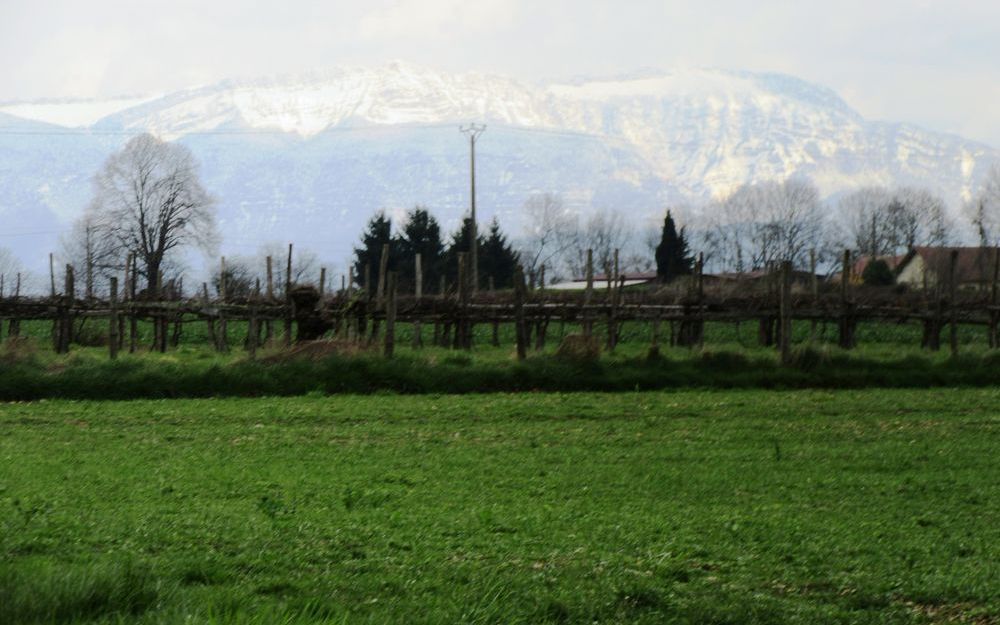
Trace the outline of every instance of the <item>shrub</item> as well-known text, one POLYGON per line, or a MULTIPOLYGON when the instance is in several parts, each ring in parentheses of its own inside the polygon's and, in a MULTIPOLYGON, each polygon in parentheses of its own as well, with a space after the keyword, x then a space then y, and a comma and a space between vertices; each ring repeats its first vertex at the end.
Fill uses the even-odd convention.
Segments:
POLYGON ((88 347, 102 347, 108 345, 108 338, 107 329, 104 324, 92 323, 87 323, 86 320, 76 328, 74 333, 73 342, 78 345, 88 347))
POLYGON ((601 349, 598 340, 592 336, 587 336, 580 334, 569 334, 563 338, 555 354, 559 359, 572 362, 595 362, 600 359, 601 349))
POLYGON ((795 348, 792 352, 790 365, 794 368, 806 372, 810 372, 829 362, 829 352, 826 350, 821 350, 809 345, 795 348))
POLYGON ((38 347, 34 340, 30 337, 22 336, 10 337, 4 342, 0 348, 0 364, 11 366, 18 364, 37 364, 38 352, 38 347))
POLYGON ((885 261, 881 259, 874 259, 867 264, 862 273, 862 281, 867 286, 892 286, 895 282, 895 276, 893 272, 885 261))

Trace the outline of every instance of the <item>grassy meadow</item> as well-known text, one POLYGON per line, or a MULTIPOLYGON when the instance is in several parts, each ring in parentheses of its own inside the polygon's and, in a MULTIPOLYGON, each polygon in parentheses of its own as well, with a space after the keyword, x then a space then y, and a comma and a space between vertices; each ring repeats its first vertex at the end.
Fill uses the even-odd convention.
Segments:
POLYGON ((1000 623, 1000 392, 994 389, 878 390, 853 391, 709 391, 399 396, 391 394, 115 402, 54 400, 0 405, 0 623, 1000 623))

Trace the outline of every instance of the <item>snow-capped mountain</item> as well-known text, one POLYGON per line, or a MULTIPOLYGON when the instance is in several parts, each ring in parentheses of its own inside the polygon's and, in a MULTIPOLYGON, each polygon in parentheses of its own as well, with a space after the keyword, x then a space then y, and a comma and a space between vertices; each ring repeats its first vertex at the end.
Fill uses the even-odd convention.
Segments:
MULTIPOLYGON (((187 144, 201 162, 205 183, 219 199, 219 214, 227 249, 250 251, 262 241, 292 240, 332 258, 345 258, 364 223, 377 208, 399 213, 416 204, 428 205, 450 227, 467 207, 468 145, 456 126, 473 120, 489 125, 477 148, 479 206, 485 219, 495 214, 515 234, 519 227, 519 208, 530 192, 559 192, 570 207, 583 211, 596 206, 626 211, 637 220, 660 214, 665 205, 686 198, 697 200, 724 193, 745 182, 808 176, 828 196, 863 185, 919 185, 940 194, 955 207, 969 195, 1000 152, 983 144, 910 126, 864 120, 832 91, 789 76, 709 69, 650 72, 624 77, 532 85, 497 76, 440 72, 401 63, 371 68, 354 67, 258 80, 232 80, 148 99, 0 104, 0 219, 14 232, 49 231, 63 227, 88 202, 89 179, 105 157, 133 134, 146 131, 187 144)), ((51 239, 1 237, 0 243, 23 254, 55 245, 51 239)))

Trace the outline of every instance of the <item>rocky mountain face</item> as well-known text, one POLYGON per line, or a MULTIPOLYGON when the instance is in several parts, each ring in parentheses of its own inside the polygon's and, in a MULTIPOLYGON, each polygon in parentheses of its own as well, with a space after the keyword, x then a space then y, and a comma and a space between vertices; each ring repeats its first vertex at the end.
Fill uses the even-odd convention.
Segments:
POLYGON ((0 104, 0 243, 35 267, 90 198, 90 178, 107 155, 136 133, 148 132, 189 145, 201 164, 205 184, 216 196, 227 253, 249 253, 267 241, 294 241, 330 259, 345 259, 365 222, 379 208, 396 215, 417 204, 428 206, 451 229, 468 205, 468 144, 457 125, 475 120, 489 126, 477 146, 477 201, 484 220, 496 214, 512 235, 519 231, 522 203, 531 192, 559 192, 570 209, 582 212, 598 207, 622 211, 635 221, 654 219, 672 202, 704 199, 727 192, 742 183, 800 176, 812 179, 827 197, 864 185, 917 185, 938 193, 956 209, 1000 155, 987 145, 906 125, 866 121, 830 90, 788 76, 719 70, 684 70, 535 86, 498 76, 445 73, 398 63, 372 68, 350 68, 257 80, 234 80, 151 98, 0 104))

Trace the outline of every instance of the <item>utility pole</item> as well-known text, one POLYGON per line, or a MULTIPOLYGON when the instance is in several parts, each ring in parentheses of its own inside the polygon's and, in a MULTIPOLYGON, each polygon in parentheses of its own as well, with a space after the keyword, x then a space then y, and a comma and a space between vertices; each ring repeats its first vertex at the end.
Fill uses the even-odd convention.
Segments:
POLYGON ((474 294, 478 292, 479 281, 478 262, 478 230, 476 212, 475 169, 475 145, 478 138, 486 129, 485 125, 473 123, 467 126, 460 126, 460 131, 468 136, 470 141, 470 194, 471 226, 469 251, 471 256, 472 290, 474 294))

